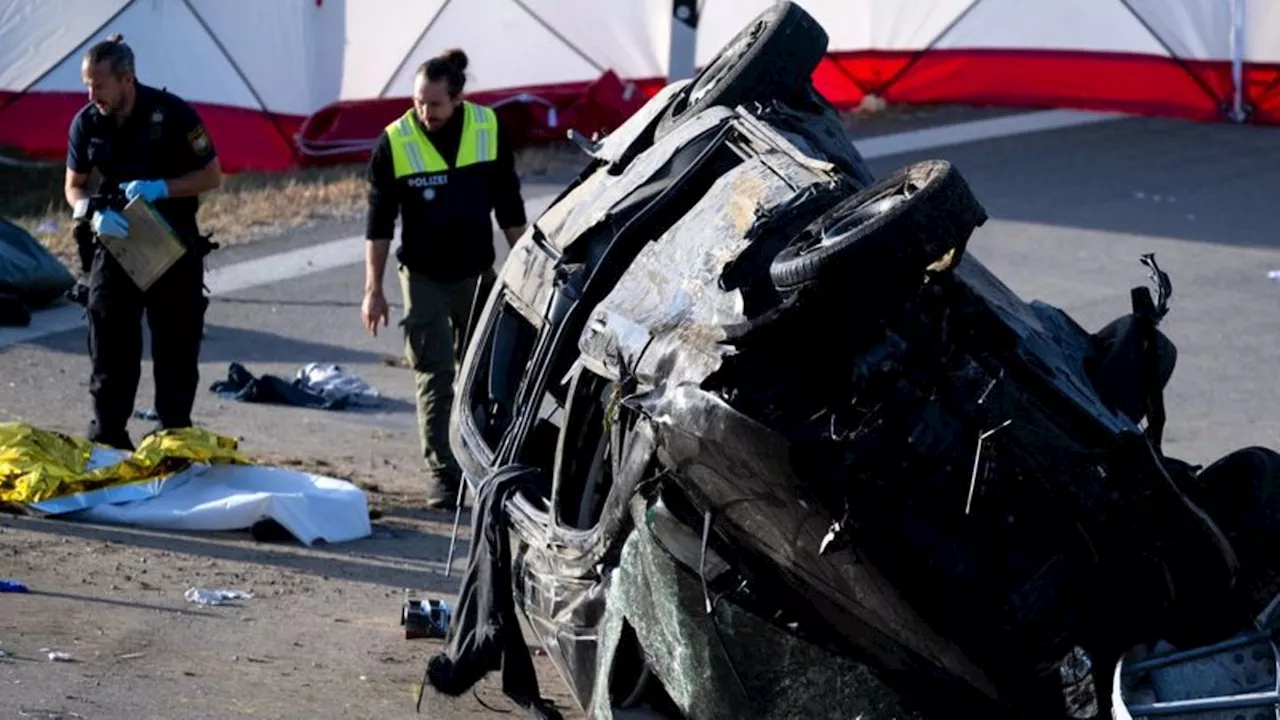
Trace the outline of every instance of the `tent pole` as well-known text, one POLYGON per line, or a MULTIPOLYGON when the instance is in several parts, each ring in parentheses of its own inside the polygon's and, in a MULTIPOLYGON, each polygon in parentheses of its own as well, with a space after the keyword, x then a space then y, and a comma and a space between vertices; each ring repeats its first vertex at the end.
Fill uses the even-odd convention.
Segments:
POLYGON ((1220 112, 1229 112, 1226 108, 1226 98, 1216 90, 1199 74, 1192 68, 1185 58, 1181 57, 1170 45, 1132 5, 1132 0, 1119 0, 1122 6, 1129 12, 1131 16, 1141 24, 1148 33, 1168 54, 1170 59, 1181 67, 1187 74, 1204 92, 1207 96, 1213 100, 1220 112))
POLYGON ((183 3, 228 63, 267 117, 286 150, 295 162, 298 158, 297 146, 291 139, 279 120, 277 113, 269 108, 248 77, 200 13, 192 4, 190 0, 183 0, 183 3))
MULTIPOLYGON (((396 78, 413 57, 414 52, 430 30, 446 9, 452 0, 445 0, 428 22, 414 41, 409 47, 405 54, 391 73, 377 96, 378 100, 384 98, 391 88, 396 78)), ((413 95, 412 85, 408 95, 413 95)))
POLYGON ((672 7, 669 55, 668 64, 668 83, 694 77, 696 68, 697 30, 699 13, 696 0, 672 0, 672 7))
POLYGON ((1234 88, 1233 108, 1231 114, 1231 118, 1234 122, 1241 123, 1247 119, 1244 103, 1244 80, 1243 76, 1244 46, 1244 25, 1245 5, 1244 0, 1231 0, 1232 24, 1230 43, 1232 59, 1232 80, 1234 88))
POLYGON ((18 92, 11 95, 0 103, 0 112, 23 97, 39 83, 75 54, 79 49, 87 45, 92 38, 102 32, 134 4, 137 0, 128 0, 122 6, 83 40, 47 68, 18 92))

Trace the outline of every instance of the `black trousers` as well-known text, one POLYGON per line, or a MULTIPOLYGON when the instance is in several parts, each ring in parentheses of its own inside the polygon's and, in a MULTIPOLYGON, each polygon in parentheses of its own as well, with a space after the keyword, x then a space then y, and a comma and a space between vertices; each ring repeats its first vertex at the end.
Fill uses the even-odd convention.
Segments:
POLYGON ((203 291, 204 258, 191 250, 143 293, 110 253, 98 246, 89 275, 88 310, 88 345, 92 366, 90 391, 94 404, 88 439, 121 448, 131 448, 126 425, 133 412, 140 376, 142 352, 142 318, 144 310, 151 335, 151 349, 155 386, 155 407, 161 429, 189 427, 199 379, 198 362, 208 300, 203 291))

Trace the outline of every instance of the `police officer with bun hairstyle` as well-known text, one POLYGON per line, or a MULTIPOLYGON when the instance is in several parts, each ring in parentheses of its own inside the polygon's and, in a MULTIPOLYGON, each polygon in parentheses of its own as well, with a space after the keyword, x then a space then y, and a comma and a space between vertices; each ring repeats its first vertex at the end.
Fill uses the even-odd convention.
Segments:
POLYGON ((449 445, 449 420, 456 372, 465 351, 473 301, 482 304, 496 280, 491 213, 511 246, 524 234, 526 218, 511 145, 493 109, 462 99, 467 56, 456 48, 424 62, 416 71, 412 107, 383 131, 374 150, 368 168, 369 193, 365 288, 361 314, 366 328, 376 336, 378 324, 387 325, 388 307, 383 292, 383 277, 397 216, 401 219, 401 241, 396 254, 404 307, 405 353, 414 371, 422 450, 430 483, 426 504, 432 508, 453 509, 461 474, 449 445))
POLYGON ((203 257, 211 246, 197 228, 198 194, 219 188, 222 178, 220 164, 203 122, 194 109, 177 96, 137 81, 134 53, 119 34, 92 46, 82 58, 82 79, 88 90, 89 102, 74 118, 69 129, 65 198, 73 208, 84 271, 88 274, 87 308, 93 415, 89 433, 90 440, 123 449, 134 448, 127 431, 140 377, 143 311, 150 330, 155 386, 155 409, 163 429, 189 427, 199 378, 198 361, 206 306, 203 257), (144 293, 96 237, 129 238, 129 223, 117 210, 90 204, 89 176, 94 169, 101 175, 100 192, 121 191, 128 201, 140 197, 151 203, 189 250, 144 293))

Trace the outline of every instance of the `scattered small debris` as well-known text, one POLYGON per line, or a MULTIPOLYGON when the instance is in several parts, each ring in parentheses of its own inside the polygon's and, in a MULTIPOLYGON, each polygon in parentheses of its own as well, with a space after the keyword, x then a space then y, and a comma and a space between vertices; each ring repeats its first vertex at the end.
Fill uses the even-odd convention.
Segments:
POLYGON ((1280 270, 1273 270, 1268 272, 1268 278, 1271 280, 1280 281, 1280 270))
POLYGON ((213 590, 190 588, 184 594, 185 600, 201 605, 212 606, 230 604, 230 601, 240 599, 252 599, 253 595, 246 592, 231 590, 213 590))
POLYGON ((5 580, 0 580, 0 593, 28 593, 29 591, 26 585, 20 582, 13 580, 3 579, 5 580))
POLYGON ((18 712, 21 717, 33 718, 37 718, 41 720, 68 720, 74 718, 83 718, 83 716, 73 712, 44 710, 40 709, 19 709, 18 712))
POLYGON ((159 416, 157 412, 154 408, 137 409, 132 415, 137 419, 145 421, 159 421, 159 416))
POLYGON ((118 660, 127 660, 140 658, 145 656, 147 654, 144 652, 137 652, 133 653, 128 653, 116 656, 118 660))
POLYGON ((63 652, 48 652, 48 659, 53 662, 75 662, 70 654, 63 652))

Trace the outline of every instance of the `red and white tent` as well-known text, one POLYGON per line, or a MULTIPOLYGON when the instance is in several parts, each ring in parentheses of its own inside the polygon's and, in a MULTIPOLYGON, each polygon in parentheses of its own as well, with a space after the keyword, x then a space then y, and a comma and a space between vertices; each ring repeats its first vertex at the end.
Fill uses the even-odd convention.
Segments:
MULTIPOLYGON (((358 158, 385 123, 404 111, 415 66, 447 47, 462 47, 470 57, 468 91, 479 101, 495 104, 522 140, 562 136, 569 126, 587 133, 617 124, 671 75, 683 75, 689 62, 703 63, 770 0, 700 0, 689 30, 672 12, 693 0, 139 0, 0 0, 0 145, 54 160, 65 154, 67 124, 86 98, 78 76, 81 56, 92 43, 119 31, 137 54, 140 80, 172 90, 195 104, 205 117, 228 170, 283 170, 301 163, 358 158)), ((855 107, 870 93, 893 103, 959 103, 1100 109, 1210 121, 1280 122, 1280 0, 800 0, 830 33, 829 55, 814 75, 819 88, 839 107, 855 107)))

